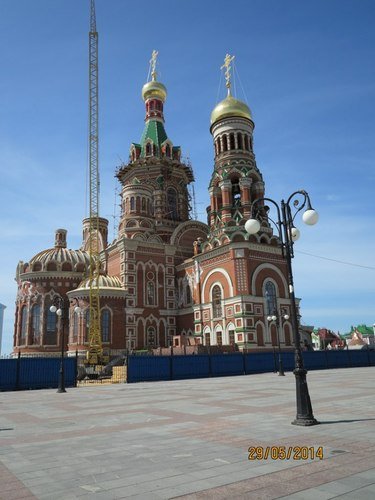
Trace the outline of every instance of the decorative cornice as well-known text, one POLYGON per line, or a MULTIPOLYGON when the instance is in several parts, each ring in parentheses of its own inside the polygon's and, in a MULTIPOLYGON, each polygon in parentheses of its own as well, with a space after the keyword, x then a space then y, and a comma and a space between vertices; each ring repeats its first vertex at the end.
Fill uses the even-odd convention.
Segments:
MULTIPOLYGON (((124 299, 127 295, 127 290, 115 288, 99 288, 99 297, 115 298, 124 299)), ((77 290, 72 290, 67 293, 68 298, 70 299, 81 298, 79 299, 89 298, 90 294, 90 289, 79 289, 77 290)))
POLYGON ((20 278, 21 282, 26 281, 30 281, 43 279, 48 280, 53 280, 57 278, 65 279, 78 280, 82 280, 83 272, 61 271, 32 271, 30 272, 20 274, 20 278))

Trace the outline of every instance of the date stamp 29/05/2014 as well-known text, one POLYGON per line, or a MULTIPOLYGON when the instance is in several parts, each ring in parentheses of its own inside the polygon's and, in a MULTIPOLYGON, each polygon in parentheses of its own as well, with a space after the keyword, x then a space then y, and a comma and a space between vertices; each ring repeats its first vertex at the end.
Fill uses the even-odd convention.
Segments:
POLYGON ((248 460, 252 461, 257 460, 312 460, 317 459, 321 460, 324 458, 323 447, 321 446, 317 447, 311 446, 265 446, 250 446, 248 449, 248 460))

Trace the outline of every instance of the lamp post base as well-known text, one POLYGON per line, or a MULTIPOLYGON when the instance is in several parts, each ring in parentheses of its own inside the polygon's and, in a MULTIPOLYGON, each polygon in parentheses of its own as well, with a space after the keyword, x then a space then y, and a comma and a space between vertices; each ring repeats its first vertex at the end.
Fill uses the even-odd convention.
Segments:
POLYGON ((63 393, 67 392, 65 389, 65 379, 64 362, 63 358, 62 358, 60 366, 59 376, 58 387, 57 393, 63 393))
POLYGON ((312 418, 306 418, 300 417, 302 418, 297 418, 293 421, 291 423, 292 425, 305 426, 311 426, 320 424, 314 417, 312 418))
POLYGON ((278 376, 285 376, 284 370, 283 368, 283 364, 280 352, 279 355, 279 367, 278 376))
POLYGON ((306 426, 310 426, 319 424, 319 422, 314 418, 306 378, 307 371, 303 367, 298 367, 293 372, 295 376, 296 380, 297 413, 296 419, 292 423, 292 425, 306 426))

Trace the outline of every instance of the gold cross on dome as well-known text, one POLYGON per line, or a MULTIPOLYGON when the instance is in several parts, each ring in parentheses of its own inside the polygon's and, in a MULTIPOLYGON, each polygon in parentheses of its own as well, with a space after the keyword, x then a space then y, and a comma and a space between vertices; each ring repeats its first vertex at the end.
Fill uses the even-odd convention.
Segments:
POLYGON ((154 50, 153 50, 151 58, 149 62, 150 62, 151 68, 151 72, 152 80, 156 80, 156 74, 157 76, 156 68, 156 64, 158 53, 158 51, 154 50))
POLYGON ((231 62, 234 60, 235 56, 232 56, 228 54, 227 53, 224 60, 224 64, 223 64, 220 69, 226 69, 225 74, 226 84, 227 90, 228 88, 228 93, 230 92, 231 82, 231 72, 230 74, 231 66, 231 62))

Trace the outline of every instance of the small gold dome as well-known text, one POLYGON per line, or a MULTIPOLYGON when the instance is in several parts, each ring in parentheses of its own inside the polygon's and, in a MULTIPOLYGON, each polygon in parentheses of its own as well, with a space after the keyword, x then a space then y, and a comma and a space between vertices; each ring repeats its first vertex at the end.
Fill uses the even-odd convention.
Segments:
MULTIPOLYGON (((99 277, 99 289, 116 288, 123 289, 122 283, 121 282, 119 278, 115 276, 109 276, 105 274, 100 274, 99 277)), ((81 282, 76 290, 89 289, 90 287, 90 278, 86 278, 81 282)), ((94 280, 94 286, 96 286, 96 280, 94 280)))
POLYGON ((252 119, 250 110, 248 106, 243 102, 234 98, 232 95, 228 95, 225 99, 218 103, 214 109, 211 114, 211 125, 212 125, 221 119, 228 117, 240 117, 248 119, 252 119))
POLYGON ((151 80, 144 85, 142 89, 142 97, 144 101, 151 98, 156 98, 162 100, 162 102, 165 102, 167 94, 167 91, 165 86, 161 83, 157 81, 153 80, 151 80))

